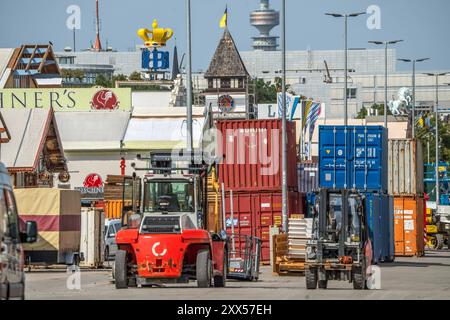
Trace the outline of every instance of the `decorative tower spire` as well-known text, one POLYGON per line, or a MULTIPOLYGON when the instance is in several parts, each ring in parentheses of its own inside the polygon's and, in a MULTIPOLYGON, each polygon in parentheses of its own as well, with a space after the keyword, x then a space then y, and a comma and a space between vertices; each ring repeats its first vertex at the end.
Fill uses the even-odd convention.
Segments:
POLYGON ((178 58, 177 47, 175 43, 174 50, 173 58, 172 71, 172 80, 175 80, 180 73, 178 58))
POLYGON ((102 49, 102 47, 100 37, 100 29, 99 10, 99 0, 96 0, 96 40, 93 49, 96 51, 101 51, 102 49))

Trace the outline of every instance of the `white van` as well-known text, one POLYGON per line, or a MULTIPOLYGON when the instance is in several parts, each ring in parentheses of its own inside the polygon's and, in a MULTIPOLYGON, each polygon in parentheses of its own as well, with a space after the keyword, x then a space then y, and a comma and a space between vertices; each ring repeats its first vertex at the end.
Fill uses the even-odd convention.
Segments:
POLYGON ((25 293, 25 275, 23 270, 24 266, 24 255, 22 247, 22 243, 32 243, 37 241, 37 223, 34 221, 21 222, 18 215, 17 209, 9 174, 4 165, 0 162, 0 263, 3 267, 0 270, 0 300, 14 298, 24 299, 25 293))

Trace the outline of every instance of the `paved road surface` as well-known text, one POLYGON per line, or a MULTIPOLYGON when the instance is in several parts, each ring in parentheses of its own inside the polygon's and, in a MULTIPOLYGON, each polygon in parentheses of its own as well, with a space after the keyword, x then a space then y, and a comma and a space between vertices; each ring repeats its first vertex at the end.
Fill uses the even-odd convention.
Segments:
POLYGON ((226 288, 220 288, 198 289, 195 282, 184 285, 171 285, 161 288, 150 287, 115 290, 110 271, 81 271, 81 290, 68 290, 66 284, 68 275, 64 272, 44 271, 34 271, 27 273, 26 284, 26 299, 104 299, 108 300, 119 299, 183 300, 188 299, 222 299, 226 300, 255 299, 269 300, 280 299, 450 299, 450 250, 441 252, 428 252, 425 258, 397 258, 395 263, 381 265, 382 278, 381 283, 382 290, 353 291, 351 284, 345 282, 329 281, 329 290, 306 290, 304 277, 281 277, 272 275, 270 267, 263 267, 259 282, 245 282, 229 281, 226 288))

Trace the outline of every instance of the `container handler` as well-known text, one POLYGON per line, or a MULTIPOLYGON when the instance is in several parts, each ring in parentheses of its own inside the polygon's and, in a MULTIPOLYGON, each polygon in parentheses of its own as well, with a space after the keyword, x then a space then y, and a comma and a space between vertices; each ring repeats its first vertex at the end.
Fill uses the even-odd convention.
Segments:
POLYGON ((449 244, 450 226, 450 206, 438 206, 437 210, 429 208, 427 210, 427 226, 426 224, 427 232, 427 246, 432 248, 436 250, 443 250, 445 245, 450 250, 449 244))
POLYGON ((307 244, 307 254, 305 266, 306 289, 327 289, 328 280, 348 281, 353 284, 353 288, 358 290, 365 289, 368 275, 367 271, 372 261, 372 248, 368 233, 368 226, 365 217, 365 199, 361 194, 348 190, 320 189, 316 197, 316 202, 312 211, 313 215, 313 230, 312 239, 307 244))
POLYGON ((117 289, 126 288, 130 286, 157 285, 168 283, 186 283, 190 280, 196 280, 199 287, 224 287, 226 283, 228 264, 228 239, 225 233, 212 233, 204 230, 205 222, 206 168, 198 168, 174 169, 168 168, 134 169, 152 171, 160 173, 147 173, 142 180, 134 175, 132 185, 134 190, 133 195, 132 208, 125 208, 122 215, 122 229, 116 234, 116 242, 119 249, 116 254, 114 271, 115 285, 117 289))

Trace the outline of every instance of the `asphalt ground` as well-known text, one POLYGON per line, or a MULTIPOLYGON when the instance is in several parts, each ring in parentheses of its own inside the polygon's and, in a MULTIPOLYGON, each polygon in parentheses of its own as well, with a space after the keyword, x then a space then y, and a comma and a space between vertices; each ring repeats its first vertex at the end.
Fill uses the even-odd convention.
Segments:
POLYGON ((426 299, 437 300, 450 299, 450 250, 437 252, 427 252, 426 256, 421 258, 397 258, 395 262, 380 265, 381 277, 380 290, 353 291, 352 284, 347 282, 329 281, 327 290, 306 290, 304 277, 290 277, 273 275, 270 266, 261 267, 260 281, 254 282, 245 282, 229 280, 226 288, 209 288, 205 289, 197 288, 196 282, 158 287, 131 288, 119 290, 115 289, 110 270, 81 270, 78 279, 64 270, 33 270, 26 273, 26 299, 45 300, 49 299, 64 300, 114 300, 119 299, 142 300, 184 300, 189 299, 212 300, 280 300, 317 299, 407 299, 426 299))

